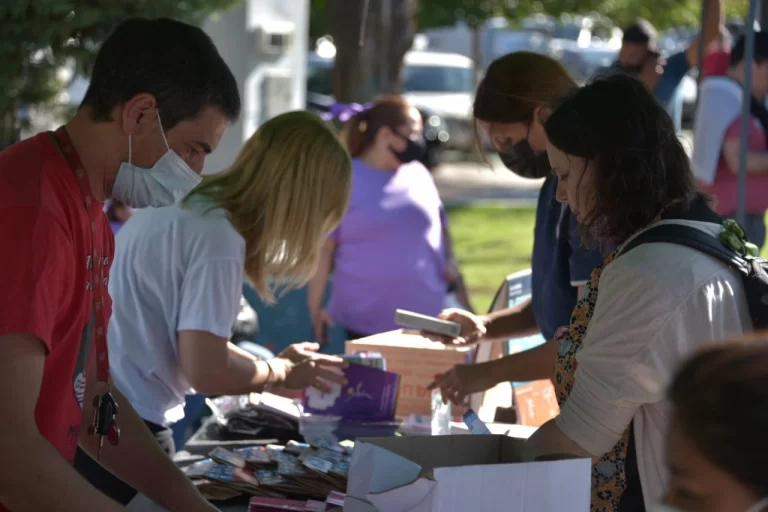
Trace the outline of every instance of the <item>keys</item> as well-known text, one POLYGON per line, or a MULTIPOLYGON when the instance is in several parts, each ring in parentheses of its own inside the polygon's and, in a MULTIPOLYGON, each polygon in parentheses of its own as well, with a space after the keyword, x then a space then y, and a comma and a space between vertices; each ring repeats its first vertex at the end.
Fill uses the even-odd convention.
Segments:
POLYGON ((110 444, 114 446, 118 444, 119 440, 120 432, 116 419, 119 408, 111 393, 107 392, 102 395, 95 396, 93 400, 93 419, 88 431, 89 436, 99 436, 99 442, 97 454, 97 459, 100 458, 104 437, 107 437, 110 444))

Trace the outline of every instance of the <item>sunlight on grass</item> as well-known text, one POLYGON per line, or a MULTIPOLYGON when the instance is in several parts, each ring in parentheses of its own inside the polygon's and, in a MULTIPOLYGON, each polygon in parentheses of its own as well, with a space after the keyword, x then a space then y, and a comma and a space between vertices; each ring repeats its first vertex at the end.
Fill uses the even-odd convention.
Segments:
POLYGON ((450 227, 455 246, 455 251, 467 284, 473 306, 479 314, 487 311, 499 286, 508 274, 530 267, 533 239, 533 231, 535 216, 535 207, 517 207, 491 204, 448 208, 450 227))
MULTIPOLYGON (((499 286, 506 275, 530 267, 535 216, 535 207, 515 207, 497 204, 491 204, 448 208, 450 226, 455 246, 455 251, 468 287, 472 303, 476 312, 483 313, 487 311, 499 286)), ((761 255, 768 259, 768 243, 763 247, 761 255)))

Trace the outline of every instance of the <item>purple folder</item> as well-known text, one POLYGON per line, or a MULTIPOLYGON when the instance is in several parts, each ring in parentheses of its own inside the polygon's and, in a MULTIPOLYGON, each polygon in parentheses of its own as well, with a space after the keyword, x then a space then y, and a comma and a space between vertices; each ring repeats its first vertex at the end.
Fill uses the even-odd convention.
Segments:
POLYGON ((307 388, 303 402, 304 412, 315 415, 339 416, 344 421, 361 421, 370 422, 393 421, 397 400, 401 375, 358 364, 351 364, 343 372, 348 381, 345 386, 333 385, 330 393, 325 393, 315 388, 307 388))

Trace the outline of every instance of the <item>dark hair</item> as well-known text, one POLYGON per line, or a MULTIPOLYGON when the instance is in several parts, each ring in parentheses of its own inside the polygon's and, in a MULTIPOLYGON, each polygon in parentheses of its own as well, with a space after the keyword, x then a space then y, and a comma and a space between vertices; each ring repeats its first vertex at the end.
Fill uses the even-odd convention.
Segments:
POLYGON ((534 110, 538 107, 545 106, 558 96, 577 86, 562 64, 549 57, 531 52, 515 52, 496 59, 490 65, 478 86, 473 105, 473 115, 476 120, 505 123, 532 121, 534 110))
POLYGON ((503 123, 532 122, 535 108, 548 106, 553 99, 571 89, 575 88, 576 84, 562 65, 550 57, 530 52, 514 52, 498 58, 491 63, 478 86, 473 105, 473 112, 476 146, 482 148, 477 121, 493 123, 503 123))
POLYGON ((170 129, 180 122, 196 118, 207 105, 217 107, 231 121, 239 116, 241 104, 237 82, 212 41, 200 28, 167 18, 154 19, 134 18, 121 23, 105 41, 97 54, 89 86, 80 108, 91 107, 95 121, 109 121, 112 109, 125 103, 138 94, 149 93, 155 97, 164 129, 170 129))
POLYGON ((670 116, 645 85, 636 79, 625 74, 612 74, 597 79, 560 100, 544 125, 549 142, 565 153, 594 162, 592 211, 588 213, 580 224, 584 238, 587 242, 620 243, 637 231, 649 225, 662 212, 673 215, 686 212, 696 195, 695 184, 688 157, 677 135, 670 116))
MULTIPOLYGON (((767 60, 768 60, 768 33, 760 31, 756 31, 754 34, 754 60, 757 64, 761 64, 767 60)), ((745 36, 741 35, 731 50, 729 63, 731 67, 738 65, 745 59, 745 36)))
POLYGON ((658 33, 653 25, 647 20, 643 18, 638 18, 623 30, 622 42, 644 45, 651 51, 655 52, 657 48, 657 43, 658 33))
POLYGON ((383 127, 388 127, 394 131, 400 126, 407 124, 409 111, 413 106, 407 100, 400 96, 393 95, 391 96, 383 96, 375 100, 372 107, 354 115, 343 127, 343 137, 350 155, 354 158, 361 156, 373 143, 378 132, 383 127))
POLYGON ((668 394, 673 406, 674 421, 699 450, 710 460, 762 497, 768 496, 768 473, 765 469, 765 455, 768 451, 768 346, 768 331, 750 334, 748 341, 754 343, 733 342, 706 349, 698 353, 681 367, 674 379, 668 394))

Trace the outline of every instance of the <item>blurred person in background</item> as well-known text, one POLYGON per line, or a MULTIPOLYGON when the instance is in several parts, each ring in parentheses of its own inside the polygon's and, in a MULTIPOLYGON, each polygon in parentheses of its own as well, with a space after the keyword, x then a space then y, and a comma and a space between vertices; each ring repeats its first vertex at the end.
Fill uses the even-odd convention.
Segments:
MULTIPOLYGON (((574 307, 592 270, 603 261, 604 256, 598 248, 583 246, 576 217, 567 206, 556 201, 558 179, 553 175, 546 151, 547 137, 543 127, 542 114, 554 98, 577 87, 561 64, 547 56, 526 52, 516 52, 499 58, 490 65, 477 89, 473 111, 479 146, 481 133, 488 137, 505 165, 512 172, 527 179, 544 179, 537 203, 532 260, 532 298, 520 305, 481 316, 455 310, 441 312, 440 317, 463 325, 462 339, 435 338, 448 343, 471 343, 483 341, 498 341, 540 333, 547 340, 551 340, 559 327, 568 324, 574 307)), ((505 368, 508 359, 502 357, 492 369, 478 365, 458 365, 443 375, 438 383, 450 383, 466 395, 485 390, 500 382, 509 381, 519 368, 505 368)), ((552 364, 548 348, 536 348, 526 353, 529 358, 540 358, 552 364)), ((521 381, 533 380, 519 373, 521 381)))
POLYGON ((698 66, 699 52, 699 37, 704 37, 705 49, 719 36, 723 22, 722 0, 707 0, 704 6, 707 10, 706 25, 699 36, 692 41, 684 51, 674 54, 665 59, 661 59, 657 45, 658 33, 650 22, 641 18, 624 29, 622 43, 618 59, 612 68, 622 70, 636 76, 647 85, 670 115, 678 133, 682 128, 683 100, 680 85, 686 74, 693 68, 698 66))
POLYGON ((445 226, 445 210, 430 172, 419 162, 425 147, 422 118, 418 110, 400 96, 386 96, 356 114, 344 125, 340 134, 353 158, 352 194, 349 208, 339 226, 330 236, 324 245, 318 269, 308 288, 308 304, 316 340, 323 342, 326 338, 327 326, 339 323, 345 330, 349 340, 396 329, 395 312, 398 308, 434 316, 444 308, 449 283, 457 281, 459 274, 445 226), (327 311, 322 303, 328 278, 333 271, 333 286, 327 311))
MULTIPOLYGON (((701 189, 714 198, 716 211, 726 217, 735 218, 738 207, 738 188, 740 163, 741 127, 744 75, 747 64, 744 59, 745 53, 745 41, 743 35, 737 42, 730 55, 730 65, 726 76, 706 78, 702 83, 699 103, 695 119, 692 164, 701 189)), ((766 237, 765 213, 768 208, 768 110, 765 103, 768 96, 768 32, 756 32, 754 60, 752 67, 750 114, 746 154, 747 178, 744 229, 749 240, 759 248, 764 245, 766 237)))
POLYGON ((719 35, 709 46, 707 54, 704 59, 703 68, 703 76, 723 76, 727 75, 730 63, 730 56, 732 45, 732 37, 729 31, 725 26, 721 26, 719 35))
POLYGON ((0 152, 0 238, 9 250, 2 251, 0 270, 0 387, 6 391, 1 402, 0 449, 4 460, 0 483, 0 510, 77 511, 117 511, 123 508, 99 492, 71 468, 78 446, 94 457, 100 452, 100 463, 168 511, 214 511, 165 453, 109 376, 106 333, 113 304, 107 289, 114 250, 114 238, 102 205, 110 197, 134 208, 172 204, 199 183, 206 155, 214 150, 228 124, 238 117, 241 106, 237 82, 209 37, 199 28, 173 20, 133 18, 120 23, 98 50, 85 97, 73 119, 54 132, 39 133, 0 152), (119 435, 107 409, 98 409, 107 421, 99 424, 102 435, 89 435, 94 416, 94 402, 119 406, 119 435))
MULTIPOLYGON (((230 169, 207 177, 183 201, 167 207, 145 209, 137 212, 116 238, 116 251, 109 290, 115 301, 108 336, 113 380, 169 456, 176 452, 169 425, 183 417, 184 396, 194 390, 205 395, 242 395, 272 387, 303 389, 310 386, 328 389, 326 381, 344 384, 344 377, 332 370, 345 364, 341 358, 316 353, 320 346, 315 343, 296 343, 271 360, 260 360, 229 341, 239 309, 244 275, 267 303, 274 302, 275 280, 290 288, 303 285, 313 275, 324 238, 340 222, 349 198, 351 167, 349 155, 332 131, 315 115, 308 112, 290 112, 266 121, 246 143, 230 169)), ((136 492, 84 454, 79 454, 76 466, 97 487, 121 503, 128 503, 136 492)))
MULTIPOLYGON (((640 81, 624 74, 612 74, 571 93, 556 105, 545 123, 548 157, 558 181, 556 200, 568 205, 579 221, 586 243, 618 246, 591 275, 566 327, 559 329, 554 340, 541 347, 479 365, 489 373, 505 359, 506 381, 552 379, 561 413, 540 427, 526 443, 539 455, 562 454, 592 458, 592 510, 641 511, 661 498, 667 475, 662 458, 669 412, 664 392, 680 362, 701 346, 753 330, 741 276, 727 265, 697 250, 675 243, 632 243, 657 224, 687 227, 717 240, 723 229, 722 219, 709 208, 705 197, 697 193, 688 157, 667 112, 640 81)), ((461 404, 467 391, 449 381, 439 381, 443 397, 461 404)))
POLYGON ((116 234, 125 222, 130 218, 133 213, 133 209, 129 207, 117 200, 112 199, 105 201, 104 210, 111 227, 114 234, 116 234))
POLYGON ((668 394, 672 407, 666 454, 670 475, 663 503, 652 510, 660 512, 763 512, 768 509, 768 474, 765 461, 768 447, 768 332, 762 331, 733 343, 704 350, 698 353, 679 369, 668 394))

